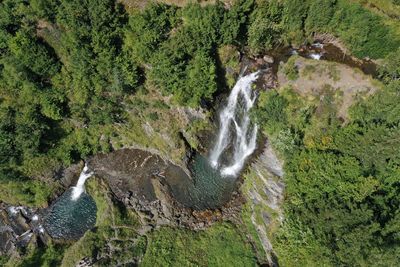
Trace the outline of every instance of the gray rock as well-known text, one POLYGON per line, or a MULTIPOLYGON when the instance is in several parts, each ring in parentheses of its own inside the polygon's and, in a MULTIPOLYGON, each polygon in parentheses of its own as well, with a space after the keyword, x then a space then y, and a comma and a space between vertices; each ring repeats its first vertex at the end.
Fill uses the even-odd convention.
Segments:
POLYGON ((45 232, 40 231, 40 219, 37 214, 41 211, 26 207, 9 205, 5 203, 0 203, 0 255, 10 255, 14 253, 18 253, 20 249, 25 248, 30 244, 36 244, 38 238, 42 238, 41 235, 45 235, 45 232))
POLYGON ((273 64, 274 62, 274 58, 273 57, 268 55, 264 55, 263 58, 264 61, 269 64, 273 64))

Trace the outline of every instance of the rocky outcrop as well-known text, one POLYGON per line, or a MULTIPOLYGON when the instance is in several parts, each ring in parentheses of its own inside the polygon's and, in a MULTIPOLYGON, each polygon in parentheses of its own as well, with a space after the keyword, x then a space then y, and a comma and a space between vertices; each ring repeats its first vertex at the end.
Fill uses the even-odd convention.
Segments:
POLYGON ((202 229, 212 224, 213 222, 225 219, 235 220, 240 212, 240 207, 243 200, 240 194, 233 193, 231 200, 219 209, 213 210, 204 210, 200 211, 194 210, 177 201, 172 194, 171 187, 183 184, 193 184, 192 178, 184 171, 176 172, 168 172, 168 168, 181 169, 157 155, 146 151, 135 149, 121 149, 108 154, 99 154, 92 158, 88 162, 89 168, 94 172, 96 177, 104 179, 107 183, 115 198, 138 213, 142 225, 150 229, 166 225, 171 226, 178 226, 193 229, 202 229))
POLYGON ((54 178, 59 181, 59 182, 65 189, 71 187, 69 186, 75 185, 79 177, 79 175, 82 170, 84 165, 83 161, 80 162, 69 166, 69 167, 61 169, 54 178))
POLYGON ((262 245, 263 251, 258 251, 260 259, 264 259, 269 266, 277 266, 272 245, 270 239, 271 234, 274 230, 283 220, 283 212, 281 208, 284 196, 284 189, 282 164, 268 143, 267 143, 262 153, 254 163, 249 167, 249 171, 246 175, 242 189, 247 199, 248 211, 244 216, 248 216, 252 225, 255 228, 257 235, 251 238, 258 239, 262 245))
POLYGON ((41 221, 41 210, 20 206, 12 206, 4 203, 0 203, 0 256, 4 256, 18 255, 19 252, 30 244, 37 244, 37 242, 47 243, 49 239, 48 235, 46 234, 41 221))

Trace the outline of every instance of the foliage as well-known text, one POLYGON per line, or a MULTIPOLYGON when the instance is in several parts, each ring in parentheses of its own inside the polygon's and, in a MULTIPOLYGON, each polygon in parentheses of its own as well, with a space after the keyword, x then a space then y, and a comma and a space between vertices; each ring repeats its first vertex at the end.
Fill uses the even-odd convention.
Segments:
POLYGON ((46 183, 42 181, 19 178, 18 176, 6 177, 2 176, 4 177, 0 177, 0 191, 2 198, 1 200, 14 205, 21 205, 19 204, 30 206, 44 206, 51 197, 53 192, 57 188, 52 184, 46 183))
POLYGON ((217 90, 216 77, 216 65, 212 55, 213 49, 219 40, 218 32, 218 27, 221 23, 223 16, 223 9, 219 6, 209 6, 203 10, 199 5, 189 5, 182 10, 182 23, 171 38, 162 44, 158 52, 153 57, 151 62, 152 68, 149 74, 149 79, 163 90, 164 94, 172 94, 177 103, 192 106, 198 106, 202 100, 211 100, 213 93, 217 90))
MULTIPOLYGON (((0 147, 1 151, 0 170, 2 177, 2 188, 15 193, 15 198, 10 194, 9 200, 32 204, 47 200, 49 193, 42 181, 48 181, 61 164, 68 164, 97 151, 107 151, 108 147, 100 141, 101 136, 112 123, 122 120, 123 112, 117 104, 123 97, 123 93, 130 93, 138 82, 136 68, 122 49, 122 32, 126 19, 121 6, 110 0, 76 1, 56 1, 36 0, 31 2, 23 1, 3 1, 0 5, 1 18, 0 23, 0 56, 0 147), (58 38, 54 49, 36 32, 36 23, 58 38), (30 180, 23 177, 28 177, 42 180, 30 180), (16 186, 24 180, 24 186, 16 186), (22 197, 23 191, 27 193, 26 197, 22 197), (57 55, 62 55, 62 60, 57 55)), ((49 188, 55 188, 51 181, 49 188)))
POLYGON ((28 245, 27 251, 23 254, 23 258, 19 257, 11 256, 9 259, 5 258, 4 262, 0 259, 1 266, 16 266, 21 267, 38 266, 49 267, 54 266, 58 266, 61 262, 64 251, 66 249, 66 245, 63 245, 50 243, 45 246, 36 247, 32 245, 28 245))
POLYGON ((225 45, 223 46, 218 48, 218 61, 221 65, 225 74, 225 76, 226 82, 229 88, 233 88, 240 71, 240 53, 235 46, 231 45, 225 45))
MULTIPOLYGON (((399 175, 400 157, 398 153, 399 140, 399 66, 398 37, 393 23, 355 1, 337 0, 293 0, 271 1, 238 0, 228 9, 220 2, 211 5, 189 4, 182 8, 160 4, 152 4, 128 16, 121 5, 112 0, 5 0, 0 2, 0 193, 3 201, 15 204, 44 206, 58 186, 51 179, 56 170, 95 153, 109 151, 111 138, 122 144, 132 142, 164 148, 168 145, 158 136, 149 136, 137 130, 144 120, 153 122, 166 121, 165 114, 170 106, 179 105, 195 107, 211 103, 215 94, 229 84, 221 68, 238 66, 238 57, 229 55, 220 63, 225 49, 232 54, 248 45, 252 53, 257 54, 281 45, 304 44, 314 33, 330 33, 340 38, 356 57, 387 58, 380 70, 380 76, 386 88, 353 108, 350 121, 344 126, 337 118, 332 92, 326 91, 318 104, 307 102, 289 89, 262 93, 253 116, 258 121, 285 158, 287 178, 286 222, 274 241, 282 263, 286 265, 307 265, 317 262, 328 265, 371 265, 379 261, 395 266, 399 254, 399 175), (162 96, 156 99, 161 103, 153 103, 150 92, 155 90, 173 99, 166 105, 162 96), (122 128, 129 132, 128 141, 118 139, 122 128)), ((151 243, 146 253, 144 264, 255 265, 254 255, 242 235, 231 225, 223 224, 199 233, 165 228, 149 236, 151 243)), ((110 224, 127 226, 131 229, 117 233, 138 242, 123 248, 116 258, 121 260, 129 249, 140 258, 146 248, 146 238, 137 239, 135 216, 119 208, 100 192, 93 191, 101 218, 95 229, 66 251, 65 263, 77 256, 98 255, 115 232, 110 224)), ((58 246, 51 246, 46 250, 38 250, 24 260, 26 265, 54 265, 60 262, 58 246)), ((296 79, 299 74, 292 58, 284 67, 289 79, 296 79)), ((188 131, 200 131, 205 126, 197 121, 188 131)), ((106 259, 103 265, 116 265, 115 259, 106 259)), ((177 139, 178 126, 169 126, 177 139)))
POLYGON ((399 39, 395 26, 388 25, 382 17, 373 13, 359 4, 352 1, 340 0, 327 0, 319 1, 309 0, 305 1, 299 0, 286 0, 282 1, 259 1, 257 6, 251 15, 252 19, 249 27, 248 38, 248 43, 253 52, 257 53, 261 51, 270 49, 279 44, 289 44, 302 45, 313 33, 330 33, 335 35, 344 41, 354 55, 359 57, 382 58, 398 47, 399 39))
POLYGON ((280 37, 283 30, 281 21, 282 19, 283 5, 278 1, 261 1, 259 5, 250 16, 250 24, 248 32, 248 44, 254 53, 258 53, 264 50, 272 49, 276 45, 278 40, 280 37))
POLYGON ((23 259, 22 263, 18 266, 24 267, 33 266, 41 266, 46 267, 55 266, 59 265, 62 259, 63 254, 65 247, 60 245, 56 245, 50 244, 45 248, 41 248, 34 250, 32 254, 29 256, 23 259))
POLYGON ((301 265, 313 265, 317 262, 326 266, 337 265, 345 265, 358 266, 386 264, 391 265, 398 261, 399 239, 395 233, 399 228, 398 217, 400 200, 398 183, 400 159, 397 149, 400 145, 399 132, 400 116, 398 106, 400 85, 395 79, 388 83, 386 87, 367 99, 356 104, 351 110, 351 121, 343 125, 336 116, 336 106, 330 89, 323 90, 319 103, 304 99, 289 89, 282 89, 278 92, 263 93, 257 106, 256 117, 271 137, 272 143, 280 149, 280 133, 298 133, 289 146, 280 150, 284 156, 286 189, 285 220, 283 226, 274 237, 274 245, 280 261, 284 266, 301 265))
POLYGON ((287 122, 287 116, 285 112, 287 105, 287 100, 275 91, 271 90, 266 92, 261 92, 260 96, 259 96, 257 104, 257 109, 251 114, 257 122, 265 125, 265 128, 271 131, 270 134, 272 134, 278 130, 284 127, 287 122))
POLYGON ((141 63, 148 63, 150 58, 152 58, 154 52, 162 42, 168 39, 170 32, 177 22, 176 7, 159 4, 152 4, 142 12, 129 17, 129 27, 126 32, 125 45, 131 52, 134 59, 141 63))
POLYGON ((163 228, 151 234, 148 248, 142 262, 142 266, 202 266, 256 266, 256 260, 249 244, 244 240, 244 236, 233 226, 229 224, 218 224, 203 232, 193 232, 186 230, 167 228, 163 228))
POLYGON ((296 61, 297 57, 295 56, 293 56, 289 58, 289 59, 285 64, 283 67, 283 71, 286 76, 287 76, 289 80, 295 80, 299 77, 299 73, 298 69, 296 65, 296 61))
POLYGON ((394 51, 387 56, 383 65, 381 66, 380 67, 379 71, 380 77, 381 79, 388 83, 394 80, 400 81, 400 48, 399 48, 395 51, 394 51))

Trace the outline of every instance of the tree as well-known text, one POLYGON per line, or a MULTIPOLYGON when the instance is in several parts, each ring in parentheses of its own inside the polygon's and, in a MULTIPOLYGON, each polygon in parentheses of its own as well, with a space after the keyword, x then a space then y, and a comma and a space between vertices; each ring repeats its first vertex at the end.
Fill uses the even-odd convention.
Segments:
POLYGON ((178 20, 176 16, 177 8, 163 4, 151 4, 142 12, 133 14, 135 15, 129 17, 129 27, 126 32, 125 43, 126 47, 131 51, 133 58, 142 64, 149 63, 149 61, 162 42, 168 39, 171 30, 176 25, 178 20))

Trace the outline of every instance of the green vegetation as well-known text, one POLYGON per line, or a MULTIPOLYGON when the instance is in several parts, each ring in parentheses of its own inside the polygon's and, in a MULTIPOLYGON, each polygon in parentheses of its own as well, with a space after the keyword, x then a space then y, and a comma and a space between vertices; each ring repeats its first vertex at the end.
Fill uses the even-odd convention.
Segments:
POLYGON ((4 262, 0 257, 0 262, 1 266, 10 267, 18 266, 19 267, 42 266, 46 267, 55 266, 59 266, 63 257, 63 254, 66 247, 65 245, 55 244, 49 243, 45 248, 43 247, 38 248, 34 245, 29 245, 25 254, 23 258, 12 258, 8 259, 4 258, 4 262))
POLYGON ((1 200, 7 203, 14 205, 20 204, 24 205, 37 207, 45 204, 50 198, 54 190, 56 190, 52 184, 48 184, 42 181, 13 177, 14 178, 6 177, 0 180, 0 190, 1 200))
POLYGON ((355 56, 360 57, 381 58, 397 48, 400 41, 400 33, 397 25, 388 24, 385 18, 373 13, 366 9, 360 4, 345 0, 326 0, 320 1, 306 0, 308 1, 297 0, 269 1, 266 0, 258 2, 257 7, 251 16, 252 20, 249 29, 249 38, 248 43, 251 49, 256 53, 270 49, 279 44, 289 44, 293 43, 299 45, 309 38, 315 33, 330 33, 340 38, 348 47, 355 56))
POLYGON ((163 228, 151 234, 149 238, 149 247, 142 261, 142 266, 256 266, 256 259, 252 251, 251 247, 246 241, 244 235, 239 232, 233 225, 227 224, 218 224, 205 231, 196 232, 167 228, 163 228))
MULTIPOLYGON (((179 105, 192 107, 205 106, 212 103, 214 95, 232 85, 238 72, 238 54, 247 44, 253 52, 260 52, 283 44, 302 43, 316 32, 327 32, 339 36, 356 56, 383 57, 396 48, 399 40, 391 24, 387 20, 356 3, 342 0, 334 1, 301 1, 297 0, 269 1, 237 0, 227 10, 221 2, 209 5, 189 4, 182 7, 152 3, 142 10, 132 10, 128 16, 122 5, 112 0, 69 1, 61 0, 54 2, 45 0, 25 1, 6 0, 0 4, 0 81, 0 180, 1 188, 12 187, 14 182, 36 179, 25 183, 26 198, 19 191, 11 202, 44 204, 57 186, 51 185, 52 190, 37 197, 33 196, 42 183, 53 184, 52 176, 56 170, 98 152, 106 152, 113 148, 136 143, 143 146, 153 146, 170 155, 172 149, 162 140, 167 134, 173 140, 179 140, 178 130, 169 131, 158 122, 165 119, 165 110, 130 105, 140 91, 143 99, 156 95, 163 106, 172 107, 179 105), (140 126, 149 121, 158 135, 152 137, 140 126), (163 96, 172 96, 172 100, 163 96)), ((287 65, 291 79, 295 79, 297 74, 294 66, 287 65)))
POLYGON ((286 201, 284 206, 286 218, 282 227, 274 236, 274 245, 280 261, 283 266, 303 265, 308 266, 318 262, 323 265, 376 266, 394 266, 398 260, 400 246, 397 234, 400 228, 398 215, 400 202, 398 178, 400 167, 400 158, 397 151, 400 146, 399 131, 400 115, 398 105, 400 98, 400 85, 398 81, 389 79, 395 77, 398 70, 397 57, 390 56, 381 71, 383 79, 386 83, 385 87, 373 95, 352 107, 350 113, 350 121, 344 124, 337 117, 335 94, 327 87, 320 94, 317 101, 303 98, 290 88, 286 88, 261 94, 257 109, 254 114, 262 124, 272 143, 280 152, 285 162, 286 201))
POLYGON ((121 5, 112 0, 68 1, 61 0, 56 2, 37 0, 29 2, 20 0, 16 1, 7 0, 0 3, 0 81, 0 188, 13 193, 5 200, 14 203, 45 205, 51 192, 36 189, 47 183, 53 192, 57 187, 51 177, 59 168, 70 164, 97 152, 106 152, 112 149, 111 142, 118 147, 135 143, 144 146, 153 146, 169 154, 169 140, 161 140, 166 134, 179 143, 178 130, 170 131, 158 123, 161 119, 170 120, 161 111, 133 106, 129 103, 139 91, 144 94, 140 98, 148 98, 147 94, 173 96, 172 103, 161 96, 157 99, 163 107, 180 105, 197 107, 201 104, 212 102, 213 96, 221 86, 225 85, 218 61, 217 47, 224 45, 238 46, 243 41, 247 14, 251 11, 252 1, 239 2, 227 11, 221 3, 204 7, 194 4, 181 8, 160 4, 151 4, 143 11, 134 11, 129 17, 121 5), (143 124, 148 121, 163 128, 154 128, 158 136, 151 136, 141 127, 137 127, 137 123, 143 124), (139 121, 132 112, 135 108, 140 110, 139 121), (11 189, 21 181, 25 182, 23 188, 11 189), (37 191, 43 191, 42 196, 36 195, 37 191))
MULTIPOLYGON (((399 138, 400 52, 399 0, 348 0, 240 0, 204 5, 192 3, 180 7, 152 2, 140 9, 132 9, 127 13, 120 1, 108 0, 2 0, 0 4, 0 199, 9 203, 44 207, 61 187, 53 178, 59 169, 96 153, 133 145, 157 149, 176 161, 182 160, 185 150, 182 133, 194 148, 199 146, 196 134, 210 127, 209 114, 188 120, 183 108, 210 108, 216 95, 232 86, 240 70, 240 53, 259 54, 279 46, 298 45, 311 41, 315 34, 327 33, 340 39, 354 56, 384 59, 378 75, 385 88, 354 106, 346 123, 337 118, 337 95, 327 86, 317 100, 299 96, 290 87, 261 93, 253 118, 259 122, 275 147, 285 160, 287 195, 284 224, 272 238, 282 266, 337 265, 347 266, 394 265, 399 262, 400 200, 399 178, 400 174, 399 138)), ((135 214, 112 202, 105 186, 92 179, 88 185, 88 192, 95 198, 99 213, 96 227, 77 242, 66 247, 51 245, 46 248, 28 250, 22 265, 73 265, 84 256, 103 257, 108 245, 119 248, 98 263, 103 265, 132 264, 132 259, 143 259, 143 265, 208 265, 251 266, 257 263, 243 233, 231 224, 219 224, 204 232, 195 232, 165 228, 145 236, 138 236, 139 221, 135 214)), ((300 73, 293 57, 283 66, 283 71, 291 81, 314 71, 312 66, 300 73)), ((254 238, 256 230, 247 216, 251 207, 245 206, 243 220, 259 255, 262 251, 260 241, 254 238)), ((330 71, 332 80, 339 79, 337 71, 333 67, 330 71)), ((7 260, 0 258, 0 265, 7 260)))
POLYGON ((146 238, 138 235, 137 230, 140 226, 137 216, 133 211, 126 209, 126 207, 118 203, 114 203, 111 199, 110 195, 111 193, 106 185, 102 181, 92 177, 87 184, 87 192, 94 198, 97 208, 97 216, 96 225, 94 229, 88 232, 78 241, 65 250, 61 266, 75 266, 83 257, 100 258, 100 260, 95 263, 99 266, 113 266, 125 263, 131 263, 142 256, 146 248, 146 238), (107 247, 111 247, 115 249, 107 252, 107 247))
POLYGON ((283 71, 290 81, 291 80, 296 80, 299 76, 298 70, 296 65, 295 64, 297 56, 293 56, 291 57, 290 57, 288 61, 287 61, 283 67, 283 71))

